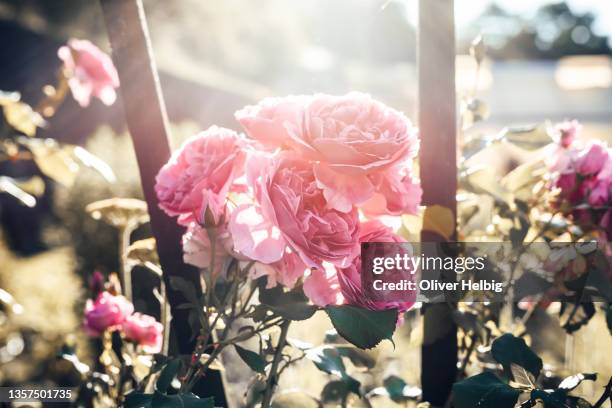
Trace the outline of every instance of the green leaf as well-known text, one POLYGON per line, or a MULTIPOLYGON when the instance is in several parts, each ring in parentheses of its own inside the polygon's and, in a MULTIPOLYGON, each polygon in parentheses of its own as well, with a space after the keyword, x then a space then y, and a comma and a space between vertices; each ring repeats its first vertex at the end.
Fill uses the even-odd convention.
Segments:
POLYGON ((339 346, 335 346, 341 356, 348 358, 354 366, 361 368, 372 369, 376 364, 376 356, 370 351, 360 349, 355 347, 349 346, 339 346))
POLYGON ((127 393, 124 404, 124 408, 150 408, 152 400, 152 394, 146 394, 138 392, 132 392, 128 394, 127 393))
POLYGON ((318 369, 324 372, 340 378, 346 385, 348 390, 360 396, 360 382, 348 375, 340 353, 337 349, 332 346, 321 346, 306 351, 306 357, 312 361, 318 369))
POLYGON ((152 397, 151 404, 151 408, 184 408, 183 402, 180 396, 175 394, 171 395, 167 395, 156 390, 152 397))
POLYGON ((166 393, 171 383, 176 376, 180 368, 181 364, 181 360, 175 359, 168 362, 168 363, 161 372, 156 384, 156 390, 162 393, 166 393))
POLYGON ((266 361, 259 354, 252 351, 246 349, 240 346, 235 344, 234 346, 237 352, 240 357, 253 371, 264 374, 265 372, 266 361))
POLYGON ((260 286, 259 293, 259 297, 260 303, 266 306, 269 310, 282 317, 289 320, 305 320, 311 317, 316 312, 317 307, 309 304, 308 299, 304 294, 302 290, 297 288, 287 292, 285 292, 281 286, 277 285, 276 287, 269 289, 260 286))
POLYGON ((422 390, 415 386, 411 386, 407 384, 404 380, 399 377, 395 376, 390 376, 385 378, 383 382, 384 387, 390 399, 397 403, 409 400, 414 400, 419 398, 422 394, 422 390))
POLYGON ((513 363, 524 368, 529 372, 537 379, 542 368, 543 364, 542 360, 530 349, 522 338, 516 337, 511 334, 506 333, 494 341, 492 345, 492 355, 495 360, 502 365, 506 374, 511 378, 511 366, 513 363))
POLYGON ((472 408, 476 407, 483 408, 513 408, 517 402, 519 396, 521 392, 511 387, 503 382, 491 372, 485 372, 456 383, 453 385, 452 396, 453 403, 456 408, 472 408))
POLYGON ((384 339, 389 339, 392 343, 392 336, 395 329, 398 316, 398 311, 395 309, 376 311, 369 310, 349 305, 343 305, 339 306, 327 306, 325 309, 334 327, 341 336, 352 344, 363 349, 369 349, 380 343, 384 339))

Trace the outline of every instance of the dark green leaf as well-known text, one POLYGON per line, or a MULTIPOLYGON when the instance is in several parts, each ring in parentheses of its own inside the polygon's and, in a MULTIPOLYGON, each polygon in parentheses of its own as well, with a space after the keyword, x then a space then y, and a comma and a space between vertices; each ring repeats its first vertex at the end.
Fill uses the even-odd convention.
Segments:
POLYGON ((453 384, 452 398, 455 408, 472 408, 476 407, 483 408, 513 408, 517 402, 519 396, 521 392, 511 387, 503 382, 491 372, 485 372, 453 384))
POLYGON ((151 404, 151 408, 185 408, 180 396, 175 394, 173 395, 167 395, 162 393, 158 391, 155 391, 152 397, 151 404))
POLYGON ((380 343, 383 339, 388 339, 392 342, 392 336, 395 329, 398 315, 398 311, 395 309, 376 311, 369 310, 349 305, 342 305, 340 306, 327 306, 325 309, 334 327, 341 336, 352 344, 363 349, 368 349, 373 347, 380 343))
POLYGON ((285 292, 281 286, 277 285, 276 287, 269 289, 260 286, 259 293, 259 301, 274 313, 289 320, 305 320, 311 317, 316 312, 317 307, 309 304, 308 299, 304 294, 302 290, 297 288, 287 292, 285 292))
POLYGON ((176 376, 179 370, 181 365, 181 361, 177 359, 169 361, 162 371, 157 381, 156 386, 157 391, 162 393, 166 393, 171 383, 176 376))
POLYGON ((421 389, 415 386, 411 386, 407 384, 404 380, 396 376, 390 376, 385 378, 383 383, 384 387, 387 392, 390 399, 398 403, 409 400, 414 400, 419 398, 422 394, 421 389))
POLYGON ((132 392, 127 394, 125 398, 124 408, 150 408, 152 400, 152 394, 147 394, 136 392, 132 392))
POLYGON ((494 359, 503 366, 506 374, 511 378, 511 366, 513 363, 524 368, 536 378, 538 377, 543 365, 542 360, 530 349, 522 338, 516 337, 511 334, 507 333, 493 341, 491 353, 494 359))
POLYGON ((348 375, 340 353, 337 349, 331 346, 321 346, 306 351, 306 357, 312 361, 318 369, 332 375, 340 378, 346 385, 348 390, 360 396, 360 382, 348 375))
POLYGON ((348 358, 356 367, 369 369, 373 368, 376 364, 376 358, 371 351, 364 350, 350 346, 340 346, 335 346, 341 356, 348 358))
POLYGON ((265 372, 266 361, 259 354, 252 351, 246 349, 238 345, 234 345, 237 352, 240 357, 253 371, 258 372, 264 374, 265 372))

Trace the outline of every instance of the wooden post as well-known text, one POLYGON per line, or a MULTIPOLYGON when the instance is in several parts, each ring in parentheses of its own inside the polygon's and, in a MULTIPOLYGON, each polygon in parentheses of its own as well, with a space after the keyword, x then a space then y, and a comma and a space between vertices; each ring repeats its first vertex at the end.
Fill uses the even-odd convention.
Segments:
MULTIPOLYGON (((420 174, 423 191, 423 205, 439 205, 449 208, 456 215, 457 168, 456 157, 456 114, 455 67, 454 0, 419 0, 418 66, 419 78, 419 123, 421 139, 420 162, 420 174)), ((451 317, 452 307, 444 303, 427 305, 423 308, 424 334, 421 357, 421 379, 423 391, 423 399, 435 406, 443 406, 448 399, 457 374, 457 328, 451 317)), ((440 242, 442 238, 434 233, 424 230, 421 237, 422 242, 440 242)), ((457 239, 455 234, 450 240, 457 239)))
MULTIPOLYGON (((179 292, 175 291, 169 283, 169 279, 173 274, 187 279, 197 290, 201 290, 199 273, 197 269, 183 263, 181 243, 182 230, 173 219, 169 217, 159 209, 154 187, 156 174, 169 158, 171 153, 167 117, 148 34, 148 30, 141 0, 100 0, 110 42, 112 49, 112 57, 120 78, 120 88, 127 125, 132 138, 140 172, 142 186, 150 217, 151 228, 156 241, 166 289, 171 308, 172 318, 172 336, 175 340, 175 354, 191 354, 195 345, 187 316, 188 311, 177 309, 178 304, 188 302, 179 292)), ((196 387, 195 391, 202 396, 215 396, 215 406, 227 406, 221 375, 218 371, 209 371, 201 387, 196 387)))

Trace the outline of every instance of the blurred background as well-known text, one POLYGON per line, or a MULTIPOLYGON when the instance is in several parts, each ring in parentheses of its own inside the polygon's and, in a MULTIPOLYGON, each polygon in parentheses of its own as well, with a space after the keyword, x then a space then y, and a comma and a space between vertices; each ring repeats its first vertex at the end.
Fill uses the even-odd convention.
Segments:
MULTIPOLYGON (((175 147, 185 138, 213 124, 238 129, 233 112, 266 96, 320 92, 340 94, 355 90, 364 91, 416 119, 417 85, 416 58, 417 0, 312 0, 307 2, 278 0, 226 0, 221 2, 144 0, 155 56, 172 128, 175 147)), ((107 162, 117 175, 117 183, 109 184, 94 171, 82 170, 70 188, 49 183, 34 209, 22 206, 11 197, 0 193, 0 287, 11 293, 24 309, 15 324, 24 332, 38 335, 7 338, 11 331, 3 329, 0 353, 0 383, 9 384, 44 379, 51 372, 68 375, 65 367, 40 364, 78 330, 87 280, 95 269, 106 274, 117 269, 117 241, 115 231, 91 219, 83 210, 88 203, 108 197, 141 197, 137 167, 130 140, 126 134, 121 100, 109 108, 96 101, 84 110, 69 98, 39 135, 83 146, 107 162)), ((583 122, 585 136, 612 141, 612 8, 607 0, 573 0, 565 2, 538 0, 456 0, 457 48, 457 87, 459 99, 470 94, 484 101, 490 114, 469 132, 496 132, 507 125, 521 125, 575 118, 583 122), (467 55, 470 43, 480 33, 484 39, 487 55, 477 76, 475 61, 467 55)), ((86 38, 109 51, 101 11, 96 1, 0 0, 0 91, 19 91, 26 102, 35 105, 45 84, 53 83, 60 64, 56 51, 69 37, 86 38)), ((394 372, 413 384, 418 381, 419 333, 408 324, 397 334, 402 338, 397 350, 381 347, 382 371, 394 372)), ((562 365, 565 350, 560 329, 542 317, 544 358, 562 365)), ((33 165, 0 162, 0 174, 18 177, 37 171, 33 165)), ((327 327, 296 326, 294 335, 318 344, 327 327)), ((136 285, 136 310, 146 310, 150 289, 143 274, 142 285, 136 285)), ((321 383, 315 370, 312 375, 299 374, 300 386, 318 394, 321 383)), ((283 387, 295 386, 296 372, 285 376, 283 387)), ((234 384, 244 380, 239 373, 227 372, 234 384)), ((137 231, 134 238, 147 236, 147 229, 137 231)), ((231 391, 239 399, 241 390, 231 391)))

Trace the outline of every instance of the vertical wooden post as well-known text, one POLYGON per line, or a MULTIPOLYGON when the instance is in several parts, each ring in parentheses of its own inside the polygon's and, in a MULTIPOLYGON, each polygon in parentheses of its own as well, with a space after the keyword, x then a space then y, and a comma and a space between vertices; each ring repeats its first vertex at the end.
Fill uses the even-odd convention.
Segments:
MULTIPOLYGON (((418 66, 419 78, 419 123, 421 138, 420 163, 420 174, 423 191, 423 205, 439 205, 449 208, 456 215, 457 166, 456 159, 456 118, 454 0, 419 0, 418 66)), ((456 378, 457 366, 457 328, 451 317, 452 307, 446 304, 429 304, 423 308, 424 334, 421 358, 421 379, 423 391, 423 399, 435 406, 443 406, 449 397, 452 385, 456 378)), ((422 242, 438 242, 443 238, 429 231, 423 231, 421 238, 422 242)), ((456 239, 456 235, 450 239, 456 239)))
MULTIPOLYGON (((110 42, 112 49, 112 57, 120 78, 120 90, 128 128, 132 138, 140 172, 142 186, 150 217, 151 228, 156 241, 166 289, 172 312, 172 336, 175 340, 175 351, 179 354, 191 354, 195 345, 191 338, 191 328, 187 317, 188 311, 177 309, 178 304, 188 302, 179 292, 175 291, 169 283, 169 279, 173 274, 189 280, 197 290, 201 290, 198 270, 183 263, 182 258, 181 237, 183 232, 173 219, 169 217, 159 209, 154 188, 156 174, 169 158, 171 153, 167 117, 148 34, 148 30, 141 0, 100 0, 110 42)), ((215 406, 227 406, 221 375, 217 371, 209 371, 202 387, 196 387, 197 393, 215 397, 215 406)))

